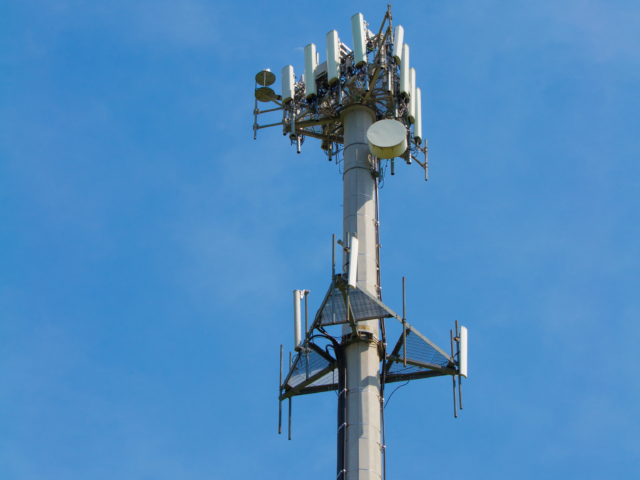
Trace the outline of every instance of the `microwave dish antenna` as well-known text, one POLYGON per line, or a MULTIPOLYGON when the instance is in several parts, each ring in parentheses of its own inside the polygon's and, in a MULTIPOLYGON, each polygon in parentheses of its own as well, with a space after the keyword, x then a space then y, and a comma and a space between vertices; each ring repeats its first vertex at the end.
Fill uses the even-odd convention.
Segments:
POLYGON ((407 150, 407 129, 400 121, 390 119, 381 120, 373 124, 367 131, 367 138, 370 152, 380 159, 392 159, 401 155, 407 150))
POLYGON ((269 69, 265 69, 258 73, 255 78, 256 83, 261 86, 266 87, 270 86, 275 83, 276 78, 274 73, 272 73, 269 69))
POLYGON ((278 95, 274 91, 274 90, 269 87, 262 87, 255 90, 255 98, 259 101, 265 103, 271 102, 278 99, 278 95))

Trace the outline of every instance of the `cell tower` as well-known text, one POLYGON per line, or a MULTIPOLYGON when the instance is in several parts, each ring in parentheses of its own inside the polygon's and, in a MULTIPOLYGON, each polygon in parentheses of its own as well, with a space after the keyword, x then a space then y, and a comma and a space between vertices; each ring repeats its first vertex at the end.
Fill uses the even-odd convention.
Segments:
POLYGON ((297 82, 292 65, 282 68, 282 95, 277 95, 271 87, 277 78, 269 69, 256 74, 254 121, 254 139, 259 129, 280 126, 299 154, 306 137, 319 139, 328 159, 341 166, 343 177, 343 240, 333 241, 333 269, 330 285, 310 326, 308 314, 309 290, 294 290, 294 356, 290 353, 287 373, 283 373, 283 346, 280 347, 279 434, 282 422, 282 401, 289 404, 289 440, 291 436, 291 405, 293 396, 338 391, 337 432, 337 480, 384 480, 386 476, 384 418, 385 386, 390 383, 448 375, 452 376, 454 414, 457 418, 456 396, 462 409, 461 377, 467 377, 467 329, 455 323, 455 331, 451 329, 451 351, 447 353, 437 346, 406 320, 404 277, 402 284, 403 298, 402 317, 383 303, 381 294, 378 189, 388 165, 394 175, 394 158, 402 158, 408 165, 414 161, 423 168, 428 179, 427 142, 423 139, 420 90, 416 85, 416 71, 409 66, 409 47, 404 41, 404 29, 399 25, 393 30, 390 4, 377 34, 370 31, 360 12, 351 18, 353 50, 343 43, 335 29, 326 34, 326 62, 320 63, 316 45, 311 43, 304 48, 305 72, 297 82), (389 352, 387 346, 385 319, 394 319, 401 323, 402 333, 389 352), (282 110, 282 121, 258 126, 258 115, 282 110), (336 274, 335 243, 342 247, 342 269, 336 274), (259 111, 258 101, 275 103, 278 107, 259 111), (304 331, 302 327, 301 299, 304 303, 304 331))

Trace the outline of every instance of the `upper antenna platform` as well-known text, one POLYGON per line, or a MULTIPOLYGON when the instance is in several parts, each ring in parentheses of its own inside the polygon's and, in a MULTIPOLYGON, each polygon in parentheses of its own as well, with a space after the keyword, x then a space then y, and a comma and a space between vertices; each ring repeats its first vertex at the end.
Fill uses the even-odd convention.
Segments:
POLYGON ((369 143, 373 157, 390 161, 392 176, 394 172, 394 158, 403 158, 408 165, 414 161, 425 170, 425 181, 428 177, 427 143, 422 133, 422 114, 420 90, 417 86, 415 69, 410 67, 409 46, 404 42, 408 38, 400 24, 393 30, 391 14, 389 7, 378 30, 372 32, 360 12, 351 18, 351 34, 354 49, 347 47, 336 30, 331 30, 326 36, 326 45, 320 46, 310 42, 304 49, 304 72, 296 78, 292 64, 282 68, 282 93, 278 95, 269 87, 277 80, 275 74, 266 69, 256 75, 256 101, 254 109, 254 140, 259 129, 281 126, 283 135, 296 145, 298 154, 306 136, 320 140, 320 146, 330 158, 338 159, 338 153, 344 149, 345 129, 343 113, 353 105, 362 105, 371 110, 379 124, 373 127, 369 143), (258 126, 258 114, 282 111, 281 121, 258 126), (257 102, 274 102, 277 108, 259 109, 257 102), (326 55, 326 61, 321 60, 322 55, 326 55), (393 131, 385 132, 387 126, 393 131))
POLYGON ((273 73, 268 69, 266 69, 261 71, 256 75, 255 80, 257 84, 262 86, 267 87, 275 83, 276 78, 274 73, 273 73))

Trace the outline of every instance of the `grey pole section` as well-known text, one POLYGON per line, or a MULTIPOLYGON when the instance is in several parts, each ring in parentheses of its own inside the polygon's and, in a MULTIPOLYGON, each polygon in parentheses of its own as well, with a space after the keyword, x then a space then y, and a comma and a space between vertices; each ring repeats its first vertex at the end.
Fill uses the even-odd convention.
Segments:
MULTIPOLYGON (((345 352, 347 363, 347 407, 346 480, 380 480, 382 476, 381 456, 379 355, 377 345, 379 336, 377 319, 358 323, 358 332, 372 334, 370 339, 363 338, 346 340, 345 352)), ((343 239, 346 240, 347 232, 356 233, 359 243, 357 286, 377 297, 375 181, 372 175, 372 167, 366 134, 368 129, 376 120, 374 112, 365 106, 353 106, 345 110, 342 119, 344 127, 344 144, 343 239)), ((343 338, 348 338, 351 331, 350 325, 343 325, 343 338)), ((343 271, 346 271, 347 256, 343 254, 343 271)))

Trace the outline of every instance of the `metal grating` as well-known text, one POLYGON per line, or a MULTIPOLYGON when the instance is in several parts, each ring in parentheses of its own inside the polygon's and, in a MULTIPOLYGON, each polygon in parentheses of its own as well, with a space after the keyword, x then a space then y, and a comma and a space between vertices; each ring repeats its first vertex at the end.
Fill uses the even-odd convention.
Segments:
MULTIPOLYGON (((354 289, 347 287, 349 290, 349 302, 354 318, 356 322, 360 321, 393 317, 392 313, 381 306, 359 288, 354 289)), ((335 288, 332 295, 328 296, 327 300, 322 310, 320 322, 322 326, 344 324, 348 323, 346 306, 343 293, 337 288, 335 288), (334 303, 335 305, 335 320, 334 317, 334 303)))
MULTIPOLYGON (((283 386, 286 388, 294 388, 320 372, 330 367, 331 363, 326 359, 310 348, 307 352, 300 352, 294 359, 291 374, 287 383, 283 386)), ((336 382, 330 382, 331 376, 331 371, 328 375, 324 375, 315 381, 310 385, 326 385, 332 383, 337 383, 337 371, 335 376, 336 382), (327 383, 318 383, 320 382, 329 382, 327 383), (329 375, 329 379, 325 378, 329 375)))
MULTIPOLYGON (((407 359, 413 360, 445 367, 449 364, 449 358, 444 356, 434 348, 410 330, 408 330, 406 339, 407 349, 407 359)), ((389 370, 388 374, 402 374, 423 372, 428 371, 428 369, 412 365, 405 366, 401 363, 394 362, 389 370)), ((404 356, 404 345, 400 344, 401 345, 397 355, 402 359, 404 356)))
POLYGON ((338 370, 339 369, 335 368, 325 375, 314 381, 309 387, 329 386, 334 385, 336 389, 338 385, 338 370))

